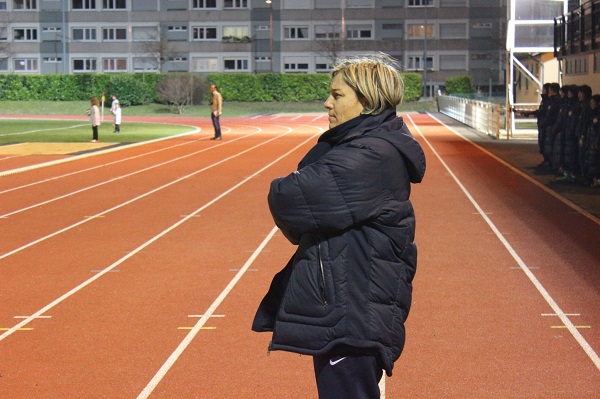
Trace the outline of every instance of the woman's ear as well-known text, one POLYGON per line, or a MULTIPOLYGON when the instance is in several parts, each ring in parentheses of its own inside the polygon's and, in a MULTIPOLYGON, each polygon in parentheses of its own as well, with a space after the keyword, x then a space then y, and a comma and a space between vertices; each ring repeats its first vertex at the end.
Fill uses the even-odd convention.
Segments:
POLYGON ((367 105, 367 99, 363 96, 361 94, 358 98, 359 103, 361 104, 364 109, 367 105))

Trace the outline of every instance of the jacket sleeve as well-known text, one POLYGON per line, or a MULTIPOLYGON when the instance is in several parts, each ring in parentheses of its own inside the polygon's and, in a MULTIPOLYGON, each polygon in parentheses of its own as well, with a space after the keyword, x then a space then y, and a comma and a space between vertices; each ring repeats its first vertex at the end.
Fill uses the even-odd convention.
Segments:
POLYGON ((274 180, 271 184, 268 200, 271 212, 277 225, 289 235, 299 236, 305 233, 335 233, 362 223, 377 216, 381 211, 382 175, 380 155, 370 149, 352 144, 335 148, 319 160, 285 177, 274 180))

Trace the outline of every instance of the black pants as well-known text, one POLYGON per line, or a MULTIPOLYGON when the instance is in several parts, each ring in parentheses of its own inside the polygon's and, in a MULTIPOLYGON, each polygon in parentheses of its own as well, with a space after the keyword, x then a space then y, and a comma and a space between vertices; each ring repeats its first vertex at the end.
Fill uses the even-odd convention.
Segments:
POLYGON ((211 118, 215 133, 214 137, 216 137, 220 138, 221 136, 221 130, 219 116, 215 116, 212 112, 211 114, 211 118))
POLYGON ((346 357, 340 356, 322 356, 313 358, 316 380, 319 395, 319 399, 380 399, 379 382, 383 375, 383 371, 379 365, 375 356, 350 356, 346 357))
POLYGON ((93 140, 98 140, 98 126, 96 125, 97 126, 92 126, 93 136, 93 140))

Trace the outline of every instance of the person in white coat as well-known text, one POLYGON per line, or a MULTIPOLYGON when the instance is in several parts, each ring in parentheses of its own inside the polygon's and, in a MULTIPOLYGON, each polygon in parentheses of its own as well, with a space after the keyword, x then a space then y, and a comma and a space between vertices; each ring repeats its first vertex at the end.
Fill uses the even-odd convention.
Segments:
POLYGON ((117 99, 114 103, 113 101, 111 112, 113 113, 114 119, 114 133, 120 133, 121 115, 121 108, 119 103, 117 99))

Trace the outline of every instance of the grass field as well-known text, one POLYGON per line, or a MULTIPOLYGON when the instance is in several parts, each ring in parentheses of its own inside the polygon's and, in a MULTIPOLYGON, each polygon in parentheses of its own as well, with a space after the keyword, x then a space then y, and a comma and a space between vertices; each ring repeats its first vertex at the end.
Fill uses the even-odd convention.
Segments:
MULTIPOLYGON (((39 101, 32 102, 0 101, 0 115, 81 115, 83 119, 76 121, 42 120, 30 119, 0 119, 0 145, 28 142, 85 142, 91 139, 91 128, 85 114, 90 102, 82 101, 71 102, 39 101)), ((190 126, 127 122, 127 116, 164 116, 177 117, 172 108, 158 104, 124 107, 122 111, 123 115, 122 133, 118 135, 112 133, 111 115, 108 109, 104 109, 104 121, 99 130, 101 140, 112 140, 122 142, 138 142, 183 133, 191 130, 190 126)), ((322 102, 279 103, 265 102, 242 103, 238 102, 225 102, 223 118, 281 113, 326 113, 322 102)), ((403 104, 398 108, 399 112, 412 112, 435 111, 434 101, 424 101, 403 104)), ((210 113, 207 104, 187 107, 182 117, 209 117, 210 113)))
MULTIPOLYGON (((323 102, 298 102, 294 103, 272 102, 251 102, 247 103, 233 102, 224 102, 224 117, 245 116, 259 114, 286 113, 301 113, 324 112, 323 102)), ((85 101, 66 102, 44 101, 29 102, 9 101, 0 101, 0 114, 24 114, 47 115, 84 115, 89 106, 89 102, 85 101)), ((141 106, 123 107, 123 117, 129 116, 176 116, 171 107, 159 104, 150 104, 141 106)), ((399 112, 420 111, 432 111, 436 108, 433 101, 403 103, 398 109, 399 112)), ((208 117, 210 112, 207 104, 187 107, 182 116, 188 116, 208 117)), ((105 115, 111 115, 105 107, 105 115)))
MULTIPOLYGON (((50 142, 54 143, 71 142, 89 142, 92 134, 89 122, 85 120, 79 121, 4 119, 0 119, 0 145, 28 142, 50 142)), ((105 123, 100 126, 99 131, 100 136, 103 141, 134 142, 144 141, 178 134, 193 130, 191 126, 142 123, 129 123, 122 125, 122 133, 117 135, 113 133, 112 123, 105 123)))

